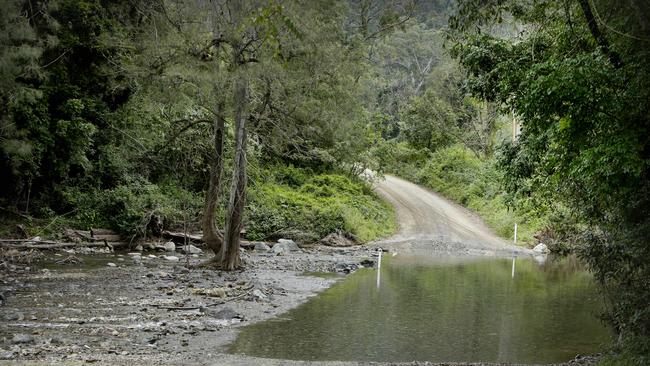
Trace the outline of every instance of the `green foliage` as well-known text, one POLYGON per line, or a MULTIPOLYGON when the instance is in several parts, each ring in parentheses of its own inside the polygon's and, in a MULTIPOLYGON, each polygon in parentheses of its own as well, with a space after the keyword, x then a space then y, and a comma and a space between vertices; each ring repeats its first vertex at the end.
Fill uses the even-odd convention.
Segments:
POLYGON ((382 140, 372 148, 371 153, 375 160, 376 166, 372 167, 378 171, 383 172, 387 172, 401 176, 412 181, 416 181, 418 173, 425 163, 430 151, 426 149, 418 149, 414 148, 405 142, 387 141, 382 140))
POLYGON ((74 186, 65 190, 62 195, 66 200, 67 205, 74 208, 73 214, 68 218, 68 223, 73 226, 84 229, 106 227, 114 229, 125 237, 139 237, 151 234, 149 225, 151 218, 155 216, 162 220, 165 228, 170 230, 182 228, 184 223, 193 226, 202 209, 202 195, 171 186, 160 186, 141 180, 136 180, 109 190, 101 190, 82 191, 74 186))
POLYGON ((650 348, 650 313, 647 305, 650 300, 649 232, 650 222, 650 120, 648 110, 650 103, 650 51, 638 45, 650 39, 646 20, 650 12, 648 3, 633 1, 631 6, 618 7, 607 1, 582 1, 571 3, 552 1, 525 3, 513 1, 472 1, 463 1, 451 24, 456 28, 454 52, 468 72, 468 89, 476 95, 495 101, 514 111, 523 121, 522 135, 518 142, 505 148, 500 164, 504 171, 511 202, 519 203, 533 192, 545 198, 546 202, 557 200, 569 209, 569 215, 584 227, 576 230, 581 233, 581 252, 607 293, 611 302, 608 317, 625 352, 641 355, 638 364, 646 364, 650 348), (493 32, 469 32, 474 28, 498 23, 504 16, 511 17, 513 22, 535 30, 505 37, 493 32), (599 17, 606 12, 608 16, 606 23, 599 17))
POLYGON ((56 192, 69 185, 111 186, 119 177, 101 173, 102 156, 97 153, 107 146, 118 142, 110 127, 120 119, 114 111, 125 103, 131 91, 119 82, 124 79, 124 72, 113 60, 124 53, 130 42, 126 37, 130 31, 134 15, 128 16, 130 9, 139 6, 138 2, 107 7, 95 0, 81 1, 58 0, 22 7, 12 5, 0 16, 2 25, 11 24, 12 29, 2 41, 2 64, 7 65, 0 76, 7 87, 2 96, 2 136, 0 164, 5 176, 2 182, 2 199, 18 202, 36 199, 39 203, 59 209, 56 192))
POLYGON ((321 174, 307 180, 299 186, 293 186, 280 182, 266 182, 251 192, 246 219, 247 236, 257 240, 293 232, 299 232, 308 238, 319 239, 337 230, 349 232, 356 235, 364 242, 374 240, 391 234, 395 229, 395 220, 392 208, 373 193, 364 187, 365 183, 352 181, 346 177, 334 174, 321 174))

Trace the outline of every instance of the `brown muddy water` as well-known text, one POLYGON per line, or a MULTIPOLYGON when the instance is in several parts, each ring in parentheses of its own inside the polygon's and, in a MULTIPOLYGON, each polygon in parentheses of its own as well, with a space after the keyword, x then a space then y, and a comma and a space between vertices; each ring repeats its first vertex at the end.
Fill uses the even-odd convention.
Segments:
POLYGON ((602 300, 597 293, 591 275, 573 258, 538 260, 518 258, 514 259, 438 259, 398 257, 384 258, 381 270, 371 269, 360 270, 299 307, 277 318, 243 327, 236 341, 229 346, 230 353, 269 358, 300 360, 376 361, 403 362, 413 361, 458 362, 549 363, 567 361, 579 354, 592 354, 603 350, 610 340, 610 333, 597 318, 602 309, 602 300))

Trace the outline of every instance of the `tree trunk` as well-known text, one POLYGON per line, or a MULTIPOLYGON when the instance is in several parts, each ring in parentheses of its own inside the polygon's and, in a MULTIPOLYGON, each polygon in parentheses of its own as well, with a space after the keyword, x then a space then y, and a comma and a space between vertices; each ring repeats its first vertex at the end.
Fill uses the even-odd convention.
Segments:
POLYGON ((248 81, 246 75, 240 74, 236 82, 234 94, 235 112, 235 136, 236 142, 234 167, 229 202, 227 211, 225 233, 225 243, 222 247, 221 266, 222 270, 233 270, 241 266, 240 249, 240 234, 242 227, 247 181, 246 164, 246 122, 248 118, 248 81))
POLYGON ((611 49, 608 41, 598 26, 597 21, 594 16, 589 0, 579 0, 581 7, 591 34, 596 41, 604 55, 608 57, 612 65, 617 69, 623 66, 620 56, 617 52, 611 49))
POLYGON ((217 115, 214 121, 214 153, 213 160, 211 164, 210 179, 209 185, 205 200, 202 224, 203 234, 203 239, 208 249, 212 250, 217 256, 221 254, 221 249, 223 242, 223 237, 219 230, 217 225, 216 214, 220 193, 221 182, 223 166, 223 149, 225 126, 223 115, 223 101, 217 104, 217 115))

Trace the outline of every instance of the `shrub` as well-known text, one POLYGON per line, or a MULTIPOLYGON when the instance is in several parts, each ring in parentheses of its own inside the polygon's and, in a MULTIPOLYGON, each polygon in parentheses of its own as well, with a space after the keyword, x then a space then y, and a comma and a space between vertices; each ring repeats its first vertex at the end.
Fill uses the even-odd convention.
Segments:
POLYGON ((113 189, 101 191, 91 190, 83 192, 76 188, 71 188, 65 191, 64 195, 68 200, 68 204, 75 208, 75 213, 72 219, 72 224, 76 227, 87 229, 94 227, 108 227, 117 231, 125 237, 142 236, 148 234, 148 226, 150 218, 155 215, 162 219, 165 227, 170 229, 179 228, 185 220, 195 223, 202 206, 202 198, 200 194, 169 186, 159 186, 143 180, 134 180, 125 185, 121 185, 113 189))
POLYGON ((275 182, 267 182, 251 192, 248 207, 246 223, 247 235, 250 239, 260 240, 289 232, 302 233, 301 237, 314 238, 321 238, 337 230, 343 230, 355 234, 363 241, 369 241, 391 234, 395 229, 395 221, 391 206, 381 201, 362 181, 354 181, 344 176, 336 174, 321 174, 308 179, 300 187, 293 187, 287 184, 279 184, 275 182))

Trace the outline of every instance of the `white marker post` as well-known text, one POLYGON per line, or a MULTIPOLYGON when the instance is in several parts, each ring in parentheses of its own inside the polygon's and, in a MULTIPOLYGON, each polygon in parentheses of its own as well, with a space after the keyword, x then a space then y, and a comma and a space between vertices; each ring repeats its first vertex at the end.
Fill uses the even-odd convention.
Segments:
MULTIPOLYGON (((515 261, 516 255, 513 249, 512 269, 512 275, 511 273, 512 278, 514 278, 515 272, 515 261)), ((517 235, 518 227, 516 222, 514 225, 514 237, 513 242, 516 246, 517 240, 517 235)))
POLYGON ((380 274, 381 264, 382 254, 383 250, 381 248, 378 253, 378 257, 377 272, 376 285, 378 289, 380 286, 380 274))

